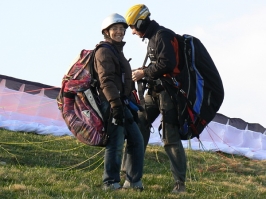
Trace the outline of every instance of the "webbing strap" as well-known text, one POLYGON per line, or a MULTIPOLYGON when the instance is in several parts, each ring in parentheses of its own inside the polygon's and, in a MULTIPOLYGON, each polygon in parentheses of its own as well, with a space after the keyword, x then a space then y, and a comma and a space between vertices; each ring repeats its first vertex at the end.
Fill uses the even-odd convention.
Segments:
POLYGON ((138 88, 139 100, 141 105, 145 105, 144 97, 145 87, 146 87, 142 81, 140 80, 137 81, 138 88))
MULTIPOLYGON (((146 83, 142 80, 138 80, 137 82, 138 88, 138 92, 140 101, 140 105, 143 106, 144 109, 145 107, 144 93, 146 88, 146 83)), ((146 54, 142 67, 144 68, 148 59, 148 52, 147 50, 146 54)))
POLYGON ((70 99, 74 99, 76 95, 76 93, 68 92, 63 92, 63 97, 70 98, 70 99))

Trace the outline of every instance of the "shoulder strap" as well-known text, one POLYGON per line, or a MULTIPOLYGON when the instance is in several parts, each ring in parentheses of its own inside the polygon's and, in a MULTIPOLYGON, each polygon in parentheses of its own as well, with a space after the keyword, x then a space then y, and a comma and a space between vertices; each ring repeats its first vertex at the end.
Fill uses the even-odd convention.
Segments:
MULTIPOLYGON (((104 47, 109 49, 114 53, 117 58, 118 58, 122 73, 122 80, 123 86, 122 84, 123 88, 123 92, 121 93, 124 93, 124 87, 125 71, 123 65, 120 60, 119 55, 119 51, 111 44, 107 42, 103 42, 105 43, 101 43, 97 45, 96 46, 96 47, 93 52, 93 59, 90 60, 93 62, 94 62, 94 57, 96 52, 100 47, 104 47)), ((96 79, 93 77, 95 77, 94 74, 95 70, 94 72, 94 67, 89 66, 90 74, 92 75, 93 79, 94 82, 91 83, 95 84, 96 83, 96 79)))
POLYGON ((92 78, 90 79, 92 80, 91 85, 95 87, 96 85, 95 73, 93 65, 94 63, 94 59, 96 51, 101 47, 104 47, 110 49, 118 58, 118 51, 110 44, 106 42, 104 43, 97 44, 95 48, 90 55, 90 59, 88 63, 88 68, 92 78))
POLYGON ((175 37, 176 35, 177 34, 173 31, 169 29, 165 28, 158 30, 155 37, 155 41, 157 41, 157 39, 158 35, 162 32, 167 32, 172 33, 175 37))
POLYGON ((96 48, 97 50, 99 47, 103 47, 111 49, 111 50, 118 58, 118 53, 117 49, 114 49, 116 48, 112 45, 106 42, 107 43, 102 43, 97 45, 96 48))

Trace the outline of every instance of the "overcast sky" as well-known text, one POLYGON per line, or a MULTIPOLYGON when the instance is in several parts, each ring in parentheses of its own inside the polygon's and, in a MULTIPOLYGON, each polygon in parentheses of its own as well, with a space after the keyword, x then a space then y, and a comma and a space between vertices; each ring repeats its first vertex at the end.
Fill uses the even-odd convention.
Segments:
MULTIPOLYGON (((157 0, 131 1, 120 0, 112 1, 100 0, 94 1, 84 0, 0 0, 0 26, 1 30, 0 45, 0 74, 59 87, 64 73, 81 49, 93 49, 96 44, 103 39, 101 32, 101 24, 104 18, 114 12, 124 15, 129 7, 142 2, 147 5, 151 13, 151 19, 155 19, 158 23, 180 34, 190 34, 199 38, 209 51, 219 71, 223 81, 225 90, 225 97, 224 102, 219 112, 231 118, 240 118, 249 123, 259 123, 266 128, 266 107, 265 102, 266 95, 265 88, 266 46, 266 0, 189 0, 185 1, 173 0, 155 1, 157 0)), ((127 43, 124 49, 125 57, 132 58, 131 65, 133 69, 141 66, 145 56, 147 42, 143 42, 137 36, 133 36, 129 28, 124 39, 127 43)))

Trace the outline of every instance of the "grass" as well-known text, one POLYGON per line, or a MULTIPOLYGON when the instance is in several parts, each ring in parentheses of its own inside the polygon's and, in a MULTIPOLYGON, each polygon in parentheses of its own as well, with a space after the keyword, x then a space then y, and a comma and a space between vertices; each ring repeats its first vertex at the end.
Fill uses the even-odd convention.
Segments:
MULTIPOLYGON (((102 184, 103 162, 104 149, 99 147, 93 147, 87 146, 77 141, 74 137, 68 136, 57 137, 50 135, 39 135, 32 133, 16 132, 0 129, 0 198, 3 199, 71 199, 98 199, 113 198, 118 199, 126 198, 157 199, 170 198, 204 199, 211 198, 266 198, 266 161, 251 160, 241 156, 235 156, 217 152, 206 152, 186 150, 188 162, 187 180, 186 184, 188 192, 178 195, 170 194, 174 183, 171 173, 168 159, 164 151, 163 147, 149 145, 145 157, 145 161, 143 181, 145 189, 141 192, 130 190, 124 190, 104 192, 101 188, 102 184)), ((123 183, 123 177, 121 183, 123 183)))

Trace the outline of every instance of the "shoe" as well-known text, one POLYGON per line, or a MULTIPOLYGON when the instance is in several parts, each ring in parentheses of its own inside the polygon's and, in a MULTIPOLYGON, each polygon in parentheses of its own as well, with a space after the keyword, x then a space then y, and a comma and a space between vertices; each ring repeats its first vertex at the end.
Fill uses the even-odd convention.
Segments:
POLYGON ((116 190, 121 189, 121 187, 119 183, 114 183, 110 184, 106 183, 108 184, 104 184, 102 188, 104 191, 112 190, 116 190))
POLYGON ((124 183, 124 184, 122 188, 125 189, 131 189, 129 188, 135 189, 141 191, 144 189, 143 184, 142 186, 142 181, 141 180, 137 182, 133 183, 130 182, 126 180, 124 183))
POLYGON ((184 182, 178 181, 175 183, 174 190, 173 188, 172 193, 176 193, 176 194, 180 193, 185 192, 186 189, 185 186, 184 182))

